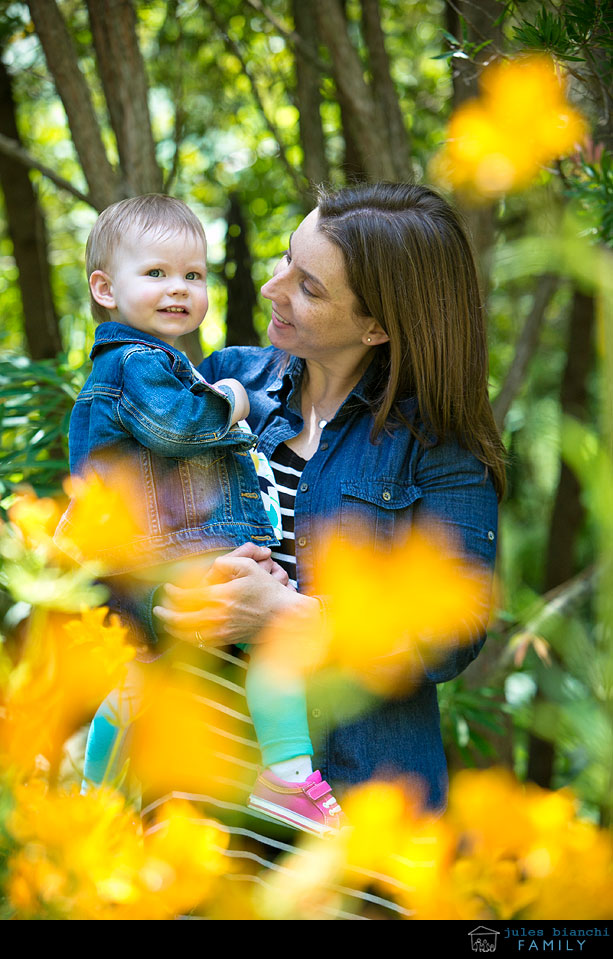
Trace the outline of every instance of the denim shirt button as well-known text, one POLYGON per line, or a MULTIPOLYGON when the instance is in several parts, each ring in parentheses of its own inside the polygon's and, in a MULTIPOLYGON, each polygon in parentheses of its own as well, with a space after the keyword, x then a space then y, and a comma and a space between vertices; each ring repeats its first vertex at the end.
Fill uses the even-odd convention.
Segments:
POLYGON ((298 545, 302 547, 306 546, 307 542, 307 537, 303 536, 300 536, 297 541, 298 545))
POLYGON ((320 450, 327 450, 329 446, 329 443, 325 441, 320 443, 320 450))
POLYGON ((321 709, 317 708, 313 708, 311 713, 312 717, 318 719, 321 715, 321 709))
POLYGON ((309 488, 308 483, 304 482, 300 484, 300 489, 302 492, 306 492, 308 489, 309 488))
POLYGON ((487 534, 488 539, 489 541, 493 541, 495 538, 495 533, 491 530, 489 530, 487 534))
POLYGON ((384 501, 389 502, 391 499, 391 494, 389 490, 385 489, 382 493, 382 497, 384 501))

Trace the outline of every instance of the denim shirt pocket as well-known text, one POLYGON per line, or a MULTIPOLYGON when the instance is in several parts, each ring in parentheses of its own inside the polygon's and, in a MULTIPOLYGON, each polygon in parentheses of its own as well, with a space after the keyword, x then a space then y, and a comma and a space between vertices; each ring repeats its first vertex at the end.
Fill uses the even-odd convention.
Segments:
POLYGON ((411 507, 422 495, 421 489, 414 485, 400 484, 396 481, 383 478, 379 480, 341 480, 341 500, 339 514, 339 530, 341 537, 350 541, 369 544, 379 551, 388 552, 398 541, 398 535, 409 530, 411 522, 411 507))

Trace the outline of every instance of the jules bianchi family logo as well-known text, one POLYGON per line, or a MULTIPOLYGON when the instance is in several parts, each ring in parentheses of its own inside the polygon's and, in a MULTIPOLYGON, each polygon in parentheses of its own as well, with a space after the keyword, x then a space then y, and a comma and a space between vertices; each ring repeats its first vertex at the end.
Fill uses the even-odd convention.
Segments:
POLYGON ((498 932, 483 926, 480 926, 470 932, 471 942, 471 947, 472 951, 484 953, 493 952, 496 950, 498 932))

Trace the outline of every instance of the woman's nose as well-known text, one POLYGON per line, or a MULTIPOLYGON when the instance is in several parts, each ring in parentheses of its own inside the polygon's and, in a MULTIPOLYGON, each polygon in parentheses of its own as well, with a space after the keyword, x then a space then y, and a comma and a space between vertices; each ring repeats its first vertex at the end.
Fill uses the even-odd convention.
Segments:
POLYGON ((284 279, 286 272, 286 267, 284 257, 276 265, 273 271, 273 276, 261 287, 261 292, 264 297, 269 299, 278 298, 284 291, 285 286, 284 279))

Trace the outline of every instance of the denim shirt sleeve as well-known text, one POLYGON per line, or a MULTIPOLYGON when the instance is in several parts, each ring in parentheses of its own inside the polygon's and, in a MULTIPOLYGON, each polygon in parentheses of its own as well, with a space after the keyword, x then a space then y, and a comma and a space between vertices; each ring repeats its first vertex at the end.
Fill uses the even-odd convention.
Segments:
POLYGON ((236 437, 229 435, 234 402, 227 393, 215 390, 206 383, 196 380, 192 383, 182 382, 174 372, 171 358, 161 350, 136 347, 127 353, 123 361, 121 391, 117 407, 117 414, 121 425, 141 444, 161 456, 188 457, 201 454, 203 445, 236 445, 236 437))
POLYGON ((458 554, 458 559, 468 560, 475 566, 481 581, 480 610, 462 624, 462 636, 450 636, 446 654, 440 661, 434 661, 427 649, 427 636, 419 640, 426 678, 432 682, 444 682, 456 677, 475 659, 484 642, 490 607, 492 582, 496 552, 498 507, 496 493, 485 466, 472 454, 453 441, 422 450, 414 477, 422 495, 415 505, 413 521, 423 529, 442 530, 450 539, 458 554))

